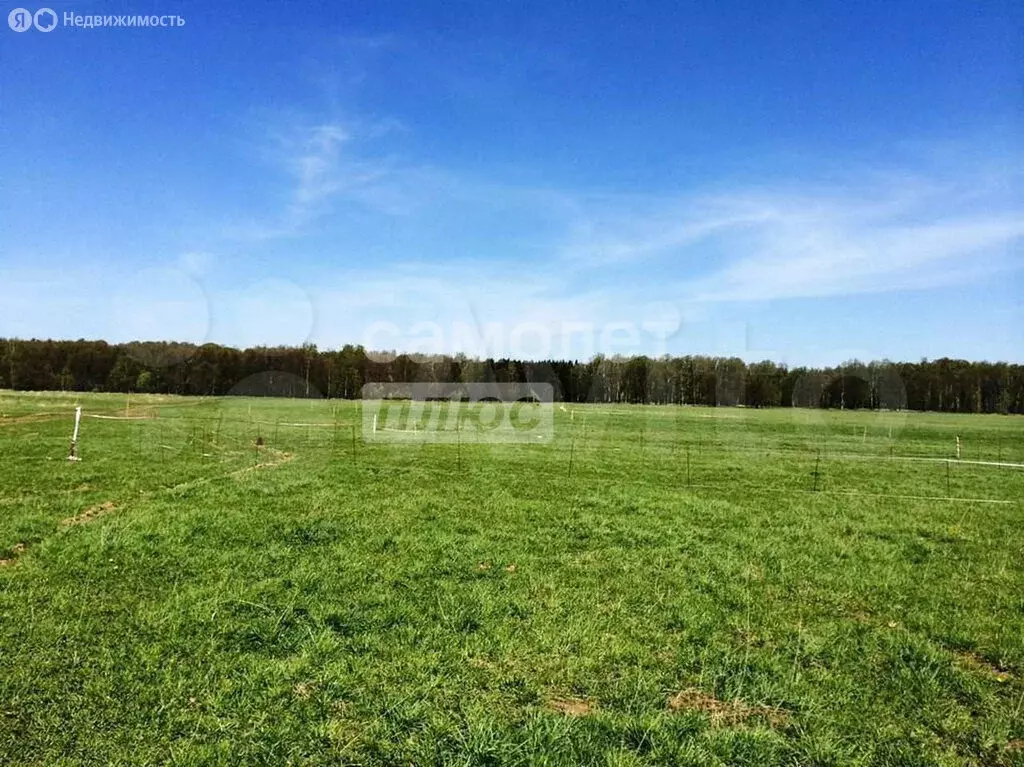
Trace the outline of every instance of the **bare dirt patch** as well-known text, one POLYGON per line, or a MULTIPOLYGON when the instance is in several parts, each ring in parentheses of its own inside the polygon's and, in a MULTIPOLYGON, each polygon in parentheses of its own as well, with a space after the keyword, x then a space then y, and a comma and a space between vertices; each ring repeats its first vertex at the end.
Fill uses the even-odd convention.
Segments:
POLYGON ((994 678, 1000 682, 1005 682, 1011 680, 1013 676, 1009 669, 990 662, 974 652, 957 652, 956 656, 961 666, 973 671, 987 674, 994 678))
POLYGON ((549 704, 551 708, 565 715, 574 717, 585 716, 592 714, 596 708, 594 704, 584 699, 578 698, 558 698, 551 700, 549 704))
POLYGON ((271 448, 267 448, 267 452, 271 455, 272 459, 269 465, 274 465, 287 462, 295 458, 295 454, 293 453, 282 451, 271 448))
POLYGON ((262 458, 255 465, 245 468, 239 472, 242 473, 255 469, 272 468, 290 461, 294 459, 295 454, 279 450, 265 446, 257 446, 257 451, 262 458))
POLYGON ((781 724, 786 719, 786 712, 777 708, 762 706, 751 706, 738 699, 731 701, 723 701, 705 692, 692 688, 675 693, 668 701, 668 709, 674 712, 697 711, 707 713, 715 726, 725 726, 739 724, 750 718, 756 717, 764 719, 773 725, 781 724))
POLYGON ((83 524, 90 522, 99 517, 114 511, 118 507, 111 501, 107 501, 87 508, 77 515, 62 520, 61 525, 64 526, 83 524))
POLYGON ((10 556, 5 558, 0 558, 0 567, 6 566, 14 564, 16 560, 26 549, 26 544, 18 542, 9 551, 10 556))

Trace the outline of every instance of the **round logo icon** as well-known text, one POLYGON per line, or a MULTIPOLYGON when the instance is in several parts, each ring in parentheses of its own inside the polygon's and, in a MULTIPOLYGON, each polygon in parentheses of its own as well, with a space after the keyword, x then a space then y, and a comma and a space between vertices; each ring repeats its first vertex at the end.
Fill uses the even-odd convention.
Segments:
POLYGON ((23 8, 15 8, 8 13, 8 23, 10 28, 17 32, 24 32, 31 28, 33 24, 33 16, 31 12, 23 8))
POLYGON ((45 32, 49 32, 56 28, 57 24, 57 17, 55 12, 49 8, 41 8, 35 12, 33 19, 34 25, 39 31, 45 32))

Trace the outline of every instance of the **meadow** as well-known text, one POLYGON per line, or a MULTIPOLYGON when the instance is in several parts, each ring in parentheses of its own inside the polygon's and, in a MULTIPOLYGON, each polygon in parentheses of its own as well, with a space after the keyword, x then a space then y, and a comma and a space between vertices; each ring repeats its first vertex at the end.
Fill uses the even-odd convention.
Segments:
POLYGON ((361 402, 0 392, 0 760, 3 764, 732 765, 1024 765, 1024 416, 604 405, 556 407, 554 440, 536 444, 388 444, 363 441, 361 402), (78 462, 67 461, 75 405, 84 407, 78 462))

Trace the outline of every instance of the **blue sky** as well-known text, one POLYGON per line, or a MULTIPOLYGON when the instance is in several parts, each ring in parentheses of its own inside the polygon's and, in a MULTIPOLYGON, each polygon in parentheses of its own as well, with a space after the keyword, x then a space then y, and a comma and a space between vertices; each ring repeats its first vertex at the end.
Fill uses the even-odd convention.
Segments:
POLYGON ((183 28, 57 28, 51 33, 0 31, 3 80, 0 92, 0 336, 212 341, 234 345, 317 343, 493 355, 587 357, 594 353, 712 353, 801 364, 834 364, 853 357, 915 360, 925 356, 1024 361, 1024 6, 1014 2, 706 3, 313 3, 51 2, 56 14, 181 14, 183 28))

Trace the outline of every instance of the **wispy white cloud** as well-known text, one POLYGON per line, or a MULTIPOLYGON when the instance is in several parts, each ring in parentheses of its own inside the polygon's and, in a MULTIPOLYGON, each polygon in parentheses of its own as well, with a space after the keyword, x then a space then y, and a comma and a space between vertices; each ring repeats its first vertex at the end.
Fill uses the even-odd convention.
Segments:
POLYGON ((752 208, 746 210, 716 211, 705 205, 703 210, 693 210, 692 204, 674 213, 657 213, 646 219, 627 218, 623 221, 577 222, 572 226, 577 231, 572 243, 561 247, 560 256, 583 268, 592 268, 647 260, 673 253, 712 239, 717 235, 734 231, 764 222, 770 215, 769 211, 752 208))
MULTIPOLYGON (((462 169, 446 169, 409 162, 383 150, 387 138, 407 129, 395 120, 303 120, 290 116, 270 132, 267 154, 282 186, 279 212, 234 230, 244 239, 265 241, 325 232, 337 222, 367 211, 398 219, 386 227, 392 240, 387 247, 362 235, 343 244, 350 257, 368 249, 384 255, 385 271, 399 264, 444 257, 446 262, 485 264, 490 271, 518 263, 557 264, 545 289, 564 300, 578 293, 605 288, 620 299, 629 290, 640 300, 672 300, 684 304, 765 301, 878 293, 972 282, 1021 265, 1019 248, 1024 231, 1024 196, 1020 189, 1021 174, 1006 162, 1002 171, 991 163, 915 162, 914 167, 850 168, 842 179, 832 172, 832 183, 780 177, 777 182, 657 195, 594 194, 586 190, 527 187, 498 178, 478 178, 462 169)), ((391 40, 369 40, 370 47, 391 45, 391 40)))
POLYGON ((296 182, 293 201, 289 210, 290 216, 303 220, 325 199, 337 191, 341 186, 342 182, 337 173, 341 145, 350 139, 350 134, 339 125, 328 124, 314 126, 301 138, 297 155, 291 161, 291 172, 296 182))
POLYGON ((807 221, 802 215, 774 217, 750 237, 742 255, 705 278, 683 285, 694 301, 764 301, 798 298, 853 295, 928 288, 972 282, 989 277, 993 272, 1015 267, 1010 249, 1024 237, 1024 214, 980 215, 903 223, 883 221, 850 223, 840 210, 807 221))
POLYGON ((428 188, 441 182, 429 168, 403 164, 394 156, 374 150, 375 143, 387 135, 407 130, 399 121, 391 119, 369 121, 336 119, 316 122, 292 118, 270 129, 263 127, 266 137, 260 151, 261 160, 267 167, 265 188, 277 186, 278 210, 269 215, 230 224, 222 230, 228 240, 263 241, 300 236, 315 231, 315 226, 342 203, 350 203, 391 215, 402 215, 415 207, 422 198, 429 198, 428 188))
POLYGON ((930 178, 892 172, 872 175, 868 181, 830 188, 817 187, 744 190, 678 199, 644 201, 648 209, 626 198, 619 211, 606 200, 574 227, 569 243, 559 249, 563 258, 578 269, 604 269, 617 276, 628 270, 636 279, 653 270, 663 277, 671 273, 671 293, 683 302, 761 301, 863 294, 971 283, 998 271, 1022 268, 1021 247, 1024 236, 1024 204, 1003 185, 986 184, 991 191, 982 197, 970 174, 957 178, 930 178))

